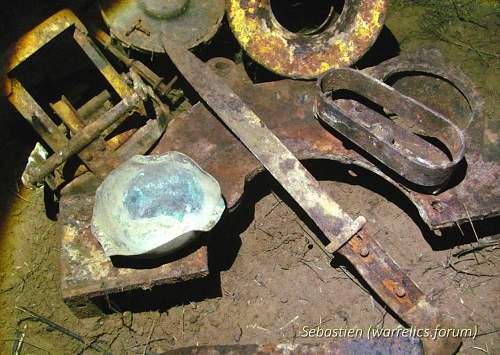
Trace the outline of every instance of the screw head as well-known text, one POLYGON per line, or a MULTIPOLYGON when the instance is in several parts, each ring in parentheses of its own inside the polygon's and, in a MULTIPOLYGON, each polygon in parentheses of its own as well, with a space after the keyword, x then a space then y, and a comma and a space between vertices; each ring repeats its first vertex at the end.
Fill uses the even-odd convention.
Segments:
POLYGON ((397 296, 401 298, 405 296, 406 295, 406 291, 403 287, 399 286, 396 290, 396 292, 395 290, 397 296))
POLYGON ((367 257, 369 254, 369 249, 366 247, 362 247, 362 249, 360 251, 360 255, 363 257, 367 257))

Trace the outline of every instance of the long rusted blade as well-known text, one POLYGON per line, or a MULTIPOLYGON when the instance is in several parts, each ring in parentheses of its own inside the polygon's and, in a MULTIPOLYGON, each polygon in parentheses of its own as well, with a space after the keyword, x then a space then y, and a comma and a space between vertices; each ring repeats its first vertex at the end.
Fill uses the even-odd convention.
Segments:
POLYGON ((175 65, 193 87, 221 119, 294 199, 323 232, 330 241, 327 250, 332 253, 337 250, 362 228, 366 220, 363 216, 353 220, 321 187, 319 183, 281 141, 268 129, 260 118, 208 67, 200 60, 187 50, 168 40, 163 40, 165 50, 175 65))
MULTIPOLYGON (((362 216, 353 221, 340 207, 320 186, 314 178, 297 159, 265 125, 255 113, 204 63, 188 51, 167 40, 163 40, 165 50, 179 70, 198 93, 249 150, 278 181, 304 210, 331 241, 325 250, 329 252, 336 251, 348 259, 376 294, 406 323, 420 329, 432 330, 440 328, 451 329, 452 327, 439 311, 429 302, 426 296, 418 287, 398 266, 373 238, 360 230, 365 221, 362 216)), ((461 344, 460 338, 449 337, 445 338, 428 338, 422 339, 426 354, 453 354, 461 344)))

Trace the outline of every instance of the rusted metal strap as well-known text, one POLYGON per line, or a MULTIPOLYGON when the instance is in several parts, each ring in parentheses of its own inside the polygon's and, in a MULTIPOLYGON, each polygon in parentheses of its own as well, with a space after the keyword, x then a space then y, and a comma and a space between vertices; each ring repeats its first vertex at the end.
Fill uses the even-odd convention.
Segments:
POLYGON ((418 185, 431 187, 443 185, 450 177, 459 163, 464 158, 465 150, 464 133, 446 117, 415 100, 400 93, 388 85, 360 71, 348 68, 328 70, 317 82, 318 95, 316 105, 317 117, 391 169, 409 181, 418 185), (383 115, 382 108, 412 122, 406 128, 383 115), (442 150, 421 137, 430 137, 438 140, 446 146, 442 150), (347 111, 336 103, 340 100, 344 106, 350 107, 347 111), (362 95, 361 99, 356 100, 356 95, 362 95), (365 104, 369 99, 371 103, 365 104))
POLYGON ((258 116, 207 66, 189 51, 170 41, 163 40, 165 51, 183 75, 211 108, 217 113, 220 118, 285 189, 324 233, 331 243, 327 246, 332 253, 337 250, 349 240, 363 226, 366 221, 364 217, 359 217, 354 221, 321 187, 319 183, 281 141, 269 130, 258 116))
MULTIPOLYGON (((434 329, 438 327, 449 329, 455 328, 449 319, 444 319, 443 315, 438 309, 434 307, 412 279, 405 274, 396 263, 380 246, 372 237, 361 231, 337 252, 346 258, 354 267, 359 274, 368 284, 373 291, 407 324, 419 329, 434 329)), ((433 339, 428 337, 423 339, 425 354, 453 354, 459 347, 462 339, 453 337, 433 339)))

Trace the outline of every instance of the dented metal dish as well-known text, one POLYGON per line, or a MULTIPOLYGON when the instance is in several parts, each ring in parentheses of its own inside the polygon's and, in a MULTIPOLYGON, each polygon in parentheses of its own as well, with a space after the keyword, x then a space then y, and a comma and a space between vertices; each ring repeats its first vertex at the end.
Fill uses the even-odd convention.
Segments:
POLYGON ((150 52, 163 52, 161 41, 161 36, 167 36, 187 48, 192 48, 211 39, 217 31, 224 15, 224 0, 198 0, 194 1, 186 0, 100 0, 101 13, 106 24, 110 29, 111 35, 129 47, 150 52))
POLYGON ((178 152, 169 152, 160 156, 135 156, 110 174, 97 190, 92 220, 92 231, 100 243, 107 256, 119 255, 152 257, 165 255, 178 250, 195 240, 199 233, 211 230, 219 220, 225 208, 225 205, 218 182, 214 178, 204 171, 190 157, 178 152))
POLYGON ((446 117, 412 98, 402 94, 390 86, 360 71, 348 68, 330 70, 318 79, 317 86, 318 94, 315 111, 318 118, 402 177, 415 184, 427 187, 435 187, 445 184, 464 157, 465 151, 465 140, 463 131, 446 117))

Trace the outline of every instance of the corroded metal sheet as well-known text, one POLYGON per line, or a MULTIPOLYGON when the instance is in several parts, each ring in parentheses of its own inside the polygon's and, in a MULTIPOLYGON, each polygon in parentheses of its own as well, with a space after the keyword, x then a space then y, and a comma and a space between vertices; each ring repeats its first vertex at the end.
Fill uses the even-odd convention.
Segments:
MULTIPOLYGON (((414 96, 429 107, 437 109, 465 131, 467 150, 465 158, 468 165, 466 176, 446 190, 436 195, 431 195, 414 191, 385 174, 376 166, 354 150, 346 147, 344 142, 326 130, 315 118, 313 110, 315 94, 315 83, 287 80, 251 85, 242 70, 223 59, 215 59, 208 64, 219 73, 239 96, 263 119, 265 123, 290 150, 300 159, 329 159, 356 165, 374 172, 396 186, 415 204, 422 219, 432 230, 453 226, 457 223, 469 223, 469 215, 472 221, 500 215, 500 188, 497 182, 500 177, 500 167, 498 156, 487 159, 481 150, 483 146, 484 118, 481 99, 470 80, 447 63, 432 60, 428 68, 446 68, 448 73, 445 77, 457 78, 468 87, 467 95, 472 101, 476 119, 470 120, 470 107, 460 101, 460 96, 450 95, 450 85, 438 86, 438 91, 430 91, 436 84, 428 77, 410 77, 394 84, 400 91, 409 96, 414 96), (217 70, 216 61, 221 61, 226 64, 217 70)), ((190 156, 219 181, 229 209, 234 209, 243 193, 245 182, 264 169, 231 133, 202 106, 198 104, 189 111, 173 120, 166 134, 159 144, 159 150, 178 150, 190 156)), ((426 52, 401 58, 397 58, 370 70, 370 75, 375 69, 385 71, 384 67, 393 67, 410 59, 412 63, 425 62, 432 55, 426 52)))
POLYGON ((60 213, 58 221, 58 237, 62 239, 61 270, 61 292, 66 303, 79 315, 85 316, 94 315, 98 312, 92 302, 93 298, 139 288, 148 289, 156 285, 166 284, 208 276, 207 248, 203 246, 181 259, 169 262, 154 268, 135 269, 124 267, 115 267, 111 259, 106 256, 95 236, 91 232, 91 221, 95 192, 99 184, 99 180, 90 174, 86 174, 71 182, 63 192, 60 202, 60 213))
POLYGON ((187 48, 192 48, 199 44, 210 40, 216 33, 222 21, 224 14, 224 0, 198 0, 194 1, 186 0, 100 0, 101 13, 113 37, 117 38, 128 47, 153 52, 163 52, 161 37, 165 35, 181 44, 187 48))
MULTIPOLYGON (((410 278, 400 269, 396 263, 380 246, 376 241, 362 230, 365 219, 360 217, 353 221, 320 186, 318 182, 254 112, 243 102, 215 72, 189 52, 178 45, 164 40, 165 49, 170 58, 193 87, 215 112, 220 120, 240 139, 242 144, 252 153, 310 217, 323 233, 327 240, 325 244, 319 235, 315 235, 318 246, 329 255, 335 252, 347 258, 374 292, 406 323, 421 328, 431 328, 443 324, 451 329, 453 325, 445 320, 441 312, 430 303, 426 296, 410 278)), ((427 353, 452 353, 457 350, 461 343, 461 338, 445 338, 441 339, 424 339, 424 346, 427 353)))
POLYGON ((415 338, 409 337, 384 338, 361 339, 337 339, 336 341, 322 344, 279 344, 257 345, 226 345, 204 346, 181 348, 165 352, 161 355, 223 355, 286 355, 299 354, 322 355, 372 354, 413 355, 423 355, 424 353, 420 340, 415 338))
POLYGON ((262 164, 300 206, 322 231, 329 241, 327 248, 333 253, 349 240, 355 233, 361 229, 367 220, 361 216, 353 219, 333 200, 286 146, 281 142, 255 113, 235 94, 225 82, 206 65, 190 52, 173 42, 164 40, 164 48, 172 61, 193 87, 218 115, 218 116, 262 164))
POLYGON ((388 4, 388 0, 346 0, 340 17, 335 21, 330 21, 320 32, 310 35, 290 32, 279 23, 273 13, 270 0, 229 0, 227 8, 229 22, 232 30, 242 47, 254 60, 273 72, 287 77, 308 79, 316 77, 330 68, 348 66, 354 63, 373 45, 384 23, 388 4))

